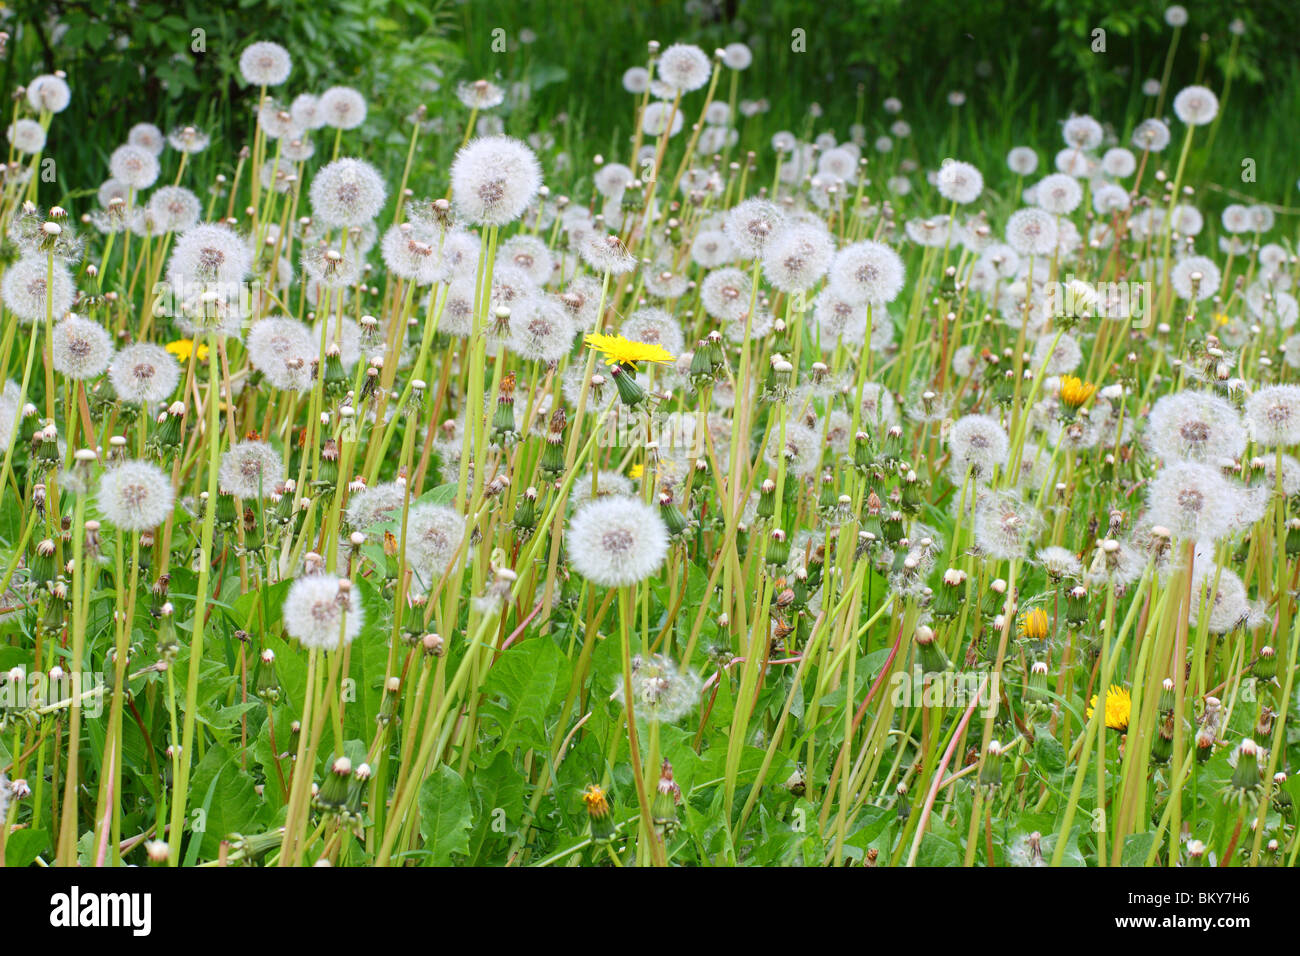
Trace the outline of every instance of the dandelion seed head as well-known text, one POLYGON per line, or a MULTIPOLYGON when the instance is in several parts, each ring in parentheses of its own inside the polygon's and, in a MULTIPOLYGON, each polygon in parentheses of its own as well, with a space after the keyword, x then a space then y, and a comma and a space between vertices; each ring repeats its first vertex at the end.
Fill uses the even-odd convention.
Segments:
POLYGON ((174 496, 169 476, 150 462, 129 460, 108 468, 101 477, 97 499, 98 508, 104 519, 116 527, 126 531, 145 531, 154 529, 163 523, 172 511, 174 496))
POLYGON ((280 454, 268 443, 256 440, 246 440, 237 443, 222 454, 218 474, 219 487, 222 492, 244 499, 253 500, 270 496, 284 479, 284 469, 280 454))
POLYGON ((364 611, 359 592, 349 580, 326 574, 308 574, 296 579, 290 587, 282 608, 282 618, 287 634, 308 649, 323 650, 334 650, 352 643, 359 634, 364 623, 364 611))
POLYGON ((571 519, 565 535, 566 549, 570 564, 577 573, 599 587, 618 587, 634 584, 654 574, 662 565, 667 554, 669 539, 667 530, 657 509, 634 498, 618 495, 600 498, 582 505, 571 519))

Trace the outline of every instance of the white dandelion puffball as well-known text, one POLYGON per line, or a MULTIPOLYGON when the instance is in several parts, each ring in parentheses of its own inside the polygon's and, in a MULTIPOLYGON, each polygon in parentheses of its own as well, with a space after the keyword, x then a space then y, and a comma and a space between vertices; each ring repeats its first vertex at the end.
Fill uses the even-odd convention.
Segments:
POLYGON ((628 93, 639 95, 645 93, 650 87, 650 76, 648 71, 645 67, 635 66, 626 70, 622 77, 622 85, 628 93))
POLYGON ((1216 95, 1204 86, 1193 85, 1184 88, 1174 97, 1173 106, 1176 117, 1185 124, 1191 126, 1205 125, 1213 121, 1218 112, 1219 104, 1216 95))
POLYGON ((746 69, 752 64, 753 56, 751 49, 746 44, 739 42, 734 42, 727 45, 723 50, 723 63, 731 70, 742 71, 746 69))
POLYGON ((1006 162, 1010 171, 1021 177, 1031 175, 1037 170, 1039 160, 1037 154, 1032 148, 1025 146, 1018 146, 1011 149, 1007 155, 1006 162))
POLYGON ((127 140, 128 144, 146 149, 156 156, 161 155, 167 145, 167 141, 160 128, 152 123, 143 122, 136 124, 129 129, 127 140))
POLYGON ((414 584, 425 589, 431 588, 449 567, 459 551, 466 529, 466 520, 460 513, 448 506, 429 503, 423 503, 411 506, 407 516, 406 558, 415 575, 414 584))
POLYGON ((0 292, 6 308, 24 324, 45 321, 48 309, 52 317, 59 318, 71 307, 75 292, 71 274, 61 260, 54 258, 52 271, 48 257, 34 253, 23 258, 5 270, 0 292))
POLYGON ((232 228, 222 224, 204 223, 185 231, 177 238, 168 265, 168 280, 174 287, 179 286, 186 296, 202 287, 222 286, 229 293, 246 277, 252 267, 252 254, 248 246, 232 228))
POLYGON ((1055 218, 1044 210, 1035 208, 1026 208, 1017 211, 1009 218, 1006 229, 1006 241, 1018 254, 1040 256, 1049 254, 1057 247, 1058 229, 1055 218))
POLYGON ((489 136, 474 139, 458 152, 451 166, 452 199, 460 218, 477 225, 503 225, 519 218, 542 186, 542 170, 533 151, 523 142, 507 136, 489 136))
MULTIPOLYGON (((675 723, 691 711, 698 702, 703 682, 691 671, 680 671, 671 660, 660 654, 654 654, 648 657, 637 655, 630 660, 630 681, 633 710, 636 718, 655 723, 675 723)), ((613 697, 619 704, 626 706, 627 682, 621 679, 616 681, 613 697)))
POLYGON ((1071 116, 1064 122, 1062 130, 1063 139, 1068 146, 1078 150, 1095 150, 1102 142, 1105 133, 1100 123, 1092 117, 1087 115, 1071 116))
POLYGON ((902 290, 905 278, 905 269, 901 258, 895 250, 885 244, 871 240, 864 240, 845 247, 836 254, 830 266, 828 285, 839 297, 852 304, 864 304, 882 305, 892 302, 902 290))
POLYGON ((360 126, 365 120, 367 113, 367 105, 364 96, 358 91, 350 87, 336 86, 329 89, 320 97, 316 105, 324 124, 338 130, 350 130, 360 126))
POLYGON ((1136 171, 1137 161, 1131 150, 1121 147, 1115 147, 1106 151, 1101 160, 1101 168, 1108 176, 1118 179, 1125 179, 1136 171))
POLYGON ((219 487, 222 492, 244 499, 255 499, 269 497, 284 479, 284 469, 280 456, 268 442, 254 440, 240 441, 222 454, 218 473, 219 487))
POLYGON ((1045 211, 1058 215, 1068 215, 1077 207, 1082 199, 1082 189, 1075 178, 1063 173, 1055 173, 1045 177, 1036 185, 1035 196, 1036 204, 1045 211))
POLYGON ((954 160, 944 162, 939 171, 936 184, 939 192, 944 198, 961 205, 969 204, 977 199, 983 188, 983 177, 979 170, 969 163, 954 160))
POLYGON ((10 126, 7 131, 8 142, 19 152, 26 154, 32 154, 39 153, 44 147, 46 140, 46 133, 40 123, 29 119, 19 119, 10 126))
POLYGON ((71 91, 65 79, 50 73, 36 77, 27 87, 27 98, 29 103, 36 112, 59 113, 66 109, 70 103, 71 91))
POLYGON ((292 67, 292 60, 287 50, 279 44, 269 41, 259 41, 251 44, 244 49, 240 56, 239 67, 241 74, 246 82, 254 86, 277 86, 284 83, 288 78, 292 67))
POLYGON ((198 197, 188 188, 176 186, 164 186, 154 191, 151 195, 146 207, 156 226, 158 234, 169 232, 183 232, 197 225, 203 211, 198 197))
POLYGON ((1202 301, 1217 293, 1220 285, 1221 275, 1217 265, 1205 256, 1190 256, 1176 263, 1170 274, 1170 283, 1176 295, 1186 301, 1202 301))
POLYGON ((96 377, 106 370, 113 356, 112 340, 108 332, 96 322, 69 314, 53 327, 52 360, 54 369, 74 380, 84 380, 96 377))
POLYGON ((784 222, 784 215, 775 203, 764 199, 754 198, 743 201, 727 213, 724 230, 733 247, 743 258, 750 259, 759 257, 766 245, 776 237, 784 222))
POLYGON ((670 46, 661 54, 656 67, 657 78, 667 84, 674 93, 684 93, 693 91, 702 87, 708 82, 711 74, 711 63, 709 58, 697 45, 678 43, 670 46))
POLYGON ((1187 24, 1189 18, 1187 9, 1179 4, 1168 6, 1164 12, 1164 17, 1165 21, 1168 25, 1177 29, 1183 27, 1187 24))
POLYGON ((309 649, 331 650, 350 644, 359 634, 364 622, 364 612, 359 593, 349 580, 326 574, 298 577, 291 586, 282 607, 282 616, 287 634, 309 649))
POLYGON ((509 335, 506 344, 510 351, 528 361, 536 361, 551 365, 558 363, 571 349, 576 330, 569 313, 555 298, 543 295, 530 295, 512 309, 509 316, 509 335))
POLYGON ((656 137, 660 136, 667 132, 670 138, 680 132, 684 124, 684 117, 681 108, 674 108, 672 103, 656 102, 650 102, 642 112, 641 122, 643 131, 647 136, 656 137))
POLYGON ((120 400, 133 404, 148 405, 164 401, 171 396, 179 383, 181 371, 177 359, 163 347, 150 343, 136 343, 124 347, 115 354, 109 367, 109 380, 120 400))
POLYGON ((365 532, 382 522, 396 521, 406 500, 407 488, 404 482, 393 481, 362 489, 350 495, 347 505, 346 518, 348 527, 356 531, 365 532))
POLYGON ((1151 118, 1140 122, 1134 131, 1132 139, 1133 144, 1138 150, 1153 152, 1161 152, 1169 145, 1171 134, 1167 125, 1158 119, 1151 118))
POLYGON ((1241 490, 1230 484, 1222 475, 1217 467, 1194 462, 1176 462, 1159 471, 1149 484, 1147 520, 1152 524, 1166 527, 1175 537, 1198 540, 1215 540, 1230 532, 1233 526, 1241 490))
POLYGON ((570 563, 576 572, 594 584, 604 587, 619 587, 637 583, 653 575, 662 565, 668 551, 669 537, 664 522, 655 508, 631 497, 607 496, 587 502, 573 515, 565 536, 566 548, 570 563))
POLYGON ((958 482, 964 481, 968 472, 976 482, 987 482, 995 468, 1005 466, 1008 460, 1010 444, 1009 437, 997 420, 985 415, 971 414, 958 419, 951 428, 948 438, 954 480, 958 482))
POLYGON ((1190 391, 1184 391, 1162 396, 1153 406, 1147 420, 1146 440, 1153 453, 1166 462, 1185 460, 1213 464, 1225 457, 1233 458, 1243 454, 1247 441, 1247 432, 1236 409, 1227 401, 1212 394, 1190 391))
POLYGON ((260 320, 250 328, 245 343, 250 363, 259 371, 274 388, 287 391, 304 392, 312 387, 314 366, 318 360, 319 340, 305 324, 292 318, 274 317, 260 320))
POLYGON ((363 160, 352 158, 343 158, 331 162, 318 171, 312 181, 310 192, 310 200, 313 213, 328 228, 361 226, 373 220, 382 209, 387 197, 387 190, 381 175, 373 165, 363 160))
POLYGON ((159 175, 160 169, 157 157, 150 151, 141 147, 126 144, 119 147, 111 154, 109 165, 111 176, 137 191, 153 186, 159 175))
POLYGON ((157 466, 145 461, 130 460, 111 467, 101 477, 97 502, 99 510, 104 519, 116 527, 128 531, 142 531, 151 530, 161 525, 172 511, 174 495, 169 476, 157 466))
POLYGON ((1288 446, 1300 443, 1300 385, 1273 385, 1259 389, 1247 399, 1245 410, 1255 441, 1265 447, 1288 446))
POLYGON ((834 241, 828 232, 818 225, 800 223, 784 230, 764 248, 762 256, 763 272, 769 283, 779 291, 790 293, 808 290, 827 272, 835 251, 834 241))

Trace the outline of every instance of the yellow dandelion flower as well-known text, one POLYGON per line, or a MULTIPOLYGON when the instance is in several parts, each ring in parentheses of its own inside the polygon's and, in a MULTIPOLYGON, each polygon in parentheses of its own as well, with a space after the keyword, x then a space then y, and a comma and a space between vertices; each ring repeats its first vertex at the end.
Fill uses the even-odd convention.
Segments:
POLYGON ((629 470, 628 474, 631 479, 640 479, 644 473, 645 466, 642 464, 634 464, 629 470))
POLYGON ((658 344, 650 344, 632 341, 618 335, 592 333, 586 335, 584 340, 588 346, 603 354, 609 365, 617 365, 634 366, 639 362, 672 363, 675 359, 668 351, 658 344))
POLYGON ((1073 409, 1077 409, 1087 402, 1097 391, 1097 385, 1085 381, 1075 376, 1067 375, 1062 378, 1060 388, 1060 399, 1063 404, 1073 409))
POLYGON ((1022 615, 1019 622, 1019 633, 1021 637, 1030 640, 1044 640, 1048 635, 1050 622, 1045 610, 1036 607, 1022 615))
POLYGON ((1221 312, 1214 314, 1213 319, 1214 323, 1219 326, 1223 326, 1228 325, 1231 321, 1229 316, 1221 312))
MULTIPOLYGON (((1129 692, 1123 688, 1112 684, 1107 690, 1105 704, 1105 722, 1107 727, 1116 730, 1126 730, 1129 724, 1131 708, 1131 698, 1129 692)), ((1093 695, 1085 715, 1091 720, 1097 702, 1097 696, 1093 695)))
POLYGON ((602 817, 610 811, 605 790, 597 784, 589 784, 582 794, 583 801, 590 815, 594 817, 602 817))
MULTIPOLYGON (((186 338, 170 342, 165 347, 167 351, 175 356, 179 362, 183 363, 188 361, 194 349, 194 342, 190 339, 186 338)), ((199 361, 207 360, 208 350, 207 345, 199 344, 197 356, 199 361)))

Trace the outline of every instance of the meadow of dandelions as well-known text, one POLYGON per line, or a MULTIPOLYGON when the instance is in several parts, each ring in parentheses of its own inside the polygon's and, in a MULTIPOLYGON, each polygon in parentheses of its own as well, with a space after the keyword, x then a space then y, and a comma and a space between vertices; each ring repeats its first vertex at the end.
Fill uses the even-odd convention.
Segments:
POLYGON ((466 80, 436 134, 417 110, 404 156, 386 157, 358 131, 374 104, 363 89, 302 89, 289 51, 265 38, 246 45, 238 64, 255 106, 244 144, 213 146, 204 130, 139 124, 109 157, 104 182, 61 187, 76 208, 59 208, 39 171, 47 134, 77 127, 63 76, 34 77, 16 101, 3 180, 0 568, 3 574, 0 844, 10 865, 431 865, 904 865, 1293 864, 1300 852, 1292 794, 1300 527, 1300 356, 1293 221, 1275 207, 1200 188, 1186 173, 1221 104, 1211 85, 1166 90, 1146 116, 1061 116, 1059 141, 1020 144, 992 169, 916 141, 921 166, 890 150, 910 134, 902 102, 885 100, 876 141, 792 115, 763 152, 740 152, 736 131, 766 109, 749 48, 654 43, 620 78, 635 133, 616 156, 560 154, 544 130, 504 134, 497 83, 466 80), (459 146, 449 167, 417 162, 435 135, 459 146), (220 178, 196 176, 196 155, 221 147, 220 178))

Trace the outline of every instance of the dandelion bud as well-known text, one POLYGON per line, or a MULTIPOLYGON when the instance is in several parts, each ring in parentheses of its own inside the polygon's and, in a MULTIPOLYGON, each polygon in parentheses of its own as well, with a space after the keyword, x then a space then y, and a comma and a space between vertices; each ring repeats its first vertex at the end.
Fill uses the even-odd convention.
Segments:
POLYGON ((1277 673, 1278 668, 1275 649, 1271 646, 1265 645, 1260 650, 1252 669, 1253 673, 1259 680, 1267 682, 1273 680, 1277 673))
POLYGON ((254 683, 254 693, 260 698, 269 702, 275 702, 280 697, 280 687, 275 669, 275 654, 270 648, 262 650, 254 683))
POLYGON ((1087 605, 1088 595, 1087 589, 1080 584, 1071 588, 1066 592, 1065 611, 1065 618, 1070 627, 1077 628, 1084 624, 1088 619, 1089 614, 1087 605))
POLYGON ((769 539, 766 557, 767 565, 774 567, 783 567, 787 564, 790 554, 790 544, 784 531, 778 528, 772 531, 769 539))
POLYGON ((445 643, 443 638, 439 635, 435 633, 427 633, 421 640, 421 644, 426 654, 435 658, 442 657, 445 652, 445 643))
POLYGON ((347 801, 352 773, 352 764, 350 759, 345 756, 339 756, 331 765, 324 782, 313 801, 316 807, 326 812, 337 812, 345 806, 347 801))
POLYGON ((992 617, 1002 612, 1006 602, 1007 582, 1002 579, 996 579, 990 585, 983 597, 981 608, 981 613, 987 617, 992 617))
POLYGON ((965 598, 967 575, 962 569, 949 568, 944 573, 931 606, 932 613, 938 620, 950 620, 958 616, 965 598))
POLYGON ((377 720, 380 724, 387 726, 396 715, 401 682, 400 677, 392 676, 387 681, 384 688, 377 720))
POLYGON ((918 662, 924 674, 947 671, 949 662, 942 650, 936 643, 934 630, 925 625, 918 625, 914 637, 917 648, 918 662))
POLYGON ((1236 751, 1236 763, 1228 789, 1228 796, 1241 801, 1249 798, 1261 788, 1260 750, 1255 742, 1249 738, 1244 738, 1236 751))
POLYGON ((1026 692, 1026 699, 1033 703, 1046 703, 1049 699, 1047 683, 1048 671, 1047 663, 1043 661, 1036 661, 1031 665, 1026 692))
POLYGON ((671 494, 666 491, 659 494, 660 515, 663 519, 670 537, 677 537, 683 534, 689 526, 686 519, 675 505, 671 494))
POLYGON ((995 740, 990 742, 985 755, 985 759, 979 773, 979 786, 992 790, 1001 786, 1002 760, 1004 749, 1000 742, 995 740))

